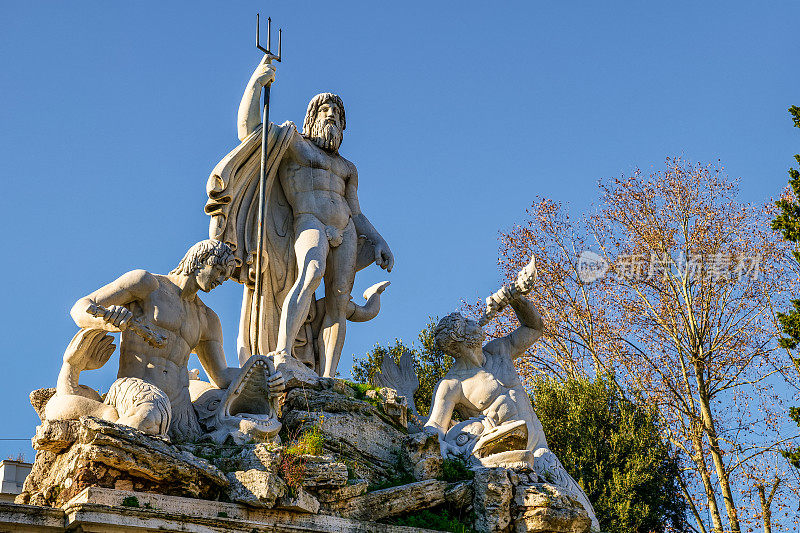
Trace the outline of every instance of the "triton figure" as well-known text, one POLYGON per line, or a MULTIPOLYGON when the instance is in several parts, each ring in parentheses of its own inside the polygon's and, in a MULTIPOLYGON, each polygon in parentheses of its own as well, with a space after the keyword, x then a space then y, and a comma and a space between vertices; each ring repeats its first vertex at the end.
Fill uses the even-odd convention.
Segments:
MULTIPOLYGON (((168 397, 171 414, 168 436, 177 441, 193 440, 203 433, 190 400, 187 363, 192 352, 196 353, 208 376, 217 387, 224 388, 239 375, 240 368, 228 368, 222 346, 222 329, 218 316, 197 297, 198 291, 209 292, 228 278, 234 263, 230 248, 220 241, 204 240, 191 247, 175 269, 166 275, 153 274, 144 270, 133 270, 77 301, 70 313, 78 326, 90 330, 121 331, 119 378, 133 378, 156 387, 155 396, 159 390, 168 397)), ((112 411, 95 399, 75 398, 82 393, 77 384, 78 374, 84 370, 98 368, 105 363, 113 350, 113 345, 101 338, 84 340, 81 334, 73 342, 76 348, 66 350, 58 394, 68 399, 48 404, 48 418, 70 419, 88 414, 119 422, 105 415, 112 411)), ((147 419, 127 424, 152 433, 160 433, 156 427, 169 417, 161 414, 156 420, 147 419)), ((274 386, 282 386, 282 378, 276 374, 274 386)), ((137 383, 138 388, 146 387, 137 383)))
POLYGON ((486 310, 479 321, 468 319, 456 312, 442 318, 434 328, 435 345, 454 359, 454 364, 435 387, 429 418, 425 424, 424 431, 438 435, 442 456, 469 457, 473 466, 514 468, 522 466, 530 468, 577 499, 584 506, 595 529, 600 530, 592 505, 583 490, 568 473, 559 460, 549 449, 543 429, 514 365, 514 360, 522 356, 544 332, 544 325, 537 309, 524 295, 531 290, 536 273, 533 259, 512 284, 504 286, 488 298, 486 310), (506 336, 484 343, 485 336, 482 326, 506 306, 511 306, 521 325, 506 336), (452 415, 457 412, 463 420, 455 423, 452 415))

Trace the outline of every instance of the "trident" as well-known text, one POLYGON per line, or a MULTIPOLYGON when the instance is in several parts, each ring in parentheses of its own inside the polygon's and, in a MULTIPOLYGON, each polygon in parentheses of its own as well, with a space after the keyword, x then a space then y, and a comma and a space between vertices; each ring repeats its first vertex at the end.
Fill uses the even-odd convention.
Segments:
MULTIPOLYGON (((255 311, 257 320, 256 324, 253 349, 256 354, 259 350, 262 318, 261 296, 263 291, 262 256, 264 243, 263 228, 265 213, 266 180, 268 155, 267 135, 269 122, 270 84, 266 84, 263 89, 263 101, 261 151, 258 203, 257 226, 256 273, 254 294, 256 305, 255 311)), ((278 55, 271 53, 271 17, 268 17, 267 39, 266 48, 260 45, 260 14, 257 14, 256 37, 256 48, 266 54, 266 63, 273 61, 281 62, 281 44, 282 30, 279 29, 278 55)))

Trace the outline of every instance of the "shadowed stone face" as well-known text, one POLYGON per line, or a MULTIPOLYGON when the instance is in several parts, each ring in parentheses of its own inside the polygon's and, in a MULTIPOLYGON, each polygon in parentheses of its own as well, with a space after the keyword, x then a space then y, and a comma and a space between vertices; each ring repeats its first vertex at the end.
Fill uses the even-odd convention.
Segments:
POLYGON ((449 355, 456 358, 461 355, 461 344, 471 349, 480 347, 485 339, 485 335, 483 329, 477 321, 465 318, 464 316, 456 312, 448 315, 441 319, 434 329, 435 341, 437 347, 449 355))

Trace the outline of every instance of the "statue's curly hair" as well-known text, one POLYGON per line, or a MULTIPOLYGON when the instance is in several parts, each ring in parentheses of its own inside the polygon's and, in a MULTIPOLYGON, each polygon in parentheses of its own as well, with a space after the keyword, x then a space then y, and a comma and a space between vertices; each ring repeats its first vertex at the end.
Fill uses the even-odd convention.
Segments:
POLYGON ((180 274, 189 275, 200 269, 204 264, 208 264, 212 265, 217 264, 228 266, 232 268, 235 263, 235 258, 232 250, 227 244, 221 241, 213 239, 207 239, 197 243, 190 248, 175 269, 170 272, 171 275, 180 274))
POLYGON ((303 135, 309 136, 316 118, 320 106, 327 102, 331 102, 339 108, 341 121, 341 130, 344 131, 346 127, 345 109, 342 100, 338 95, 331 93, 320 93, 311 99, 309 103, 303 125, 303 135))
POLYGON ((455 312, 444 317, 438 322, 434 328, 434 342, 438 348, 449 355, 457 353, 456 344, 463 342, 466 338, 466 319, 461 313, 455 312))

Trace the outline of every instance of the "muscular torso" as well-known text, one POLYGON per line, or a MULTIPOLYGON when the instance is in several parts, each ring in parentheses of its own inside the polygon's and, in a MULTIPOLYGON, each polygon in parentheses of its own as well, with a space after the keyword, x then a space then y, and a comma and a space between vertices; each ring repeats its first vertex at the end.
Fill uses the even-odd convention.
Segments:
POLYGON ((341 230, 346 227, 352 215, 350 207, 345 198, 346 184, 355 171, 354 165, 337 154, 332 155, 321 149, 300 135, 296 133, 279 167, 278 175, 285 194, 296 216, 303 214, 311 214, 327 226, 334 226, 341 230))
POLYGON ((141 378, 159 387, 172 399, 185 390, 188 385, 188 374, 187 365, 190 354, 199 342, 206 322, 206 307, 199 299, 185 300, 180 298, 180 289, 165 276, 155 275, 159 287, 143 299, 132 302, 127 305, 135 316, 166 337, 166 345, 161 348, 152 347, 143 339, 129 329, 122 332, 121 336, 119 377, 129 376, 141 378))
MULTIPOLYGON (((457 386, 447 393, 455 403, 454 408, 465 420, 480 415, 485 415, 497 425, 507 422, 520 420, 525 421, 528 430, 527 449, 535 449, 541 446, 548 446, 539 421, 534 411, 530 400, 519 379, 510 356, 506 351, 500 349, 500 353, 484 351, 486 362, 482 367, 473 367, 460 370, 451 369, 443 381, 456 380, 457 386)), ((436 421, 440 427, 446 428, 450 421, 449 419, 436 421)))
POLYGON ((461 392, 465 401, 459 402, 456 408, 465 418, 482 414, 492 419, 498 424, 511 420, 526 419, 530 404, 529 400, 522 387, 510 357, 506 354, 496 354, 484 351, 486 361, 483 367, 471 368, 452 372, 451 377, 459 379, 461 383, 461 392))

